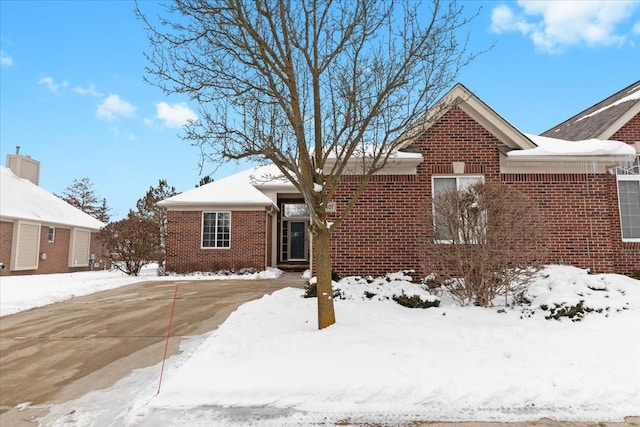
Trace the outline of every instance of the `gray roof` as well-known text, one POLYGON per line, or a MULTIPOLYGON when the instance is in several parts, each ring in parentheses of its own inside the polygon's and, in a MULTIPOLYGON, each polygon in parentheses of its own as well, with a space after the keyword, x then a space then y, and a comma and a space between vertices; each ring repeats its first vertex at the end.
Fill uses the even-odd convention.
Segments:
POLYGON ((634 116, 633 111, 640 110, 640 80, 616 93, 541 134, 543 136, 573 141, 584 140, 594 138, 607 139, 634 116))

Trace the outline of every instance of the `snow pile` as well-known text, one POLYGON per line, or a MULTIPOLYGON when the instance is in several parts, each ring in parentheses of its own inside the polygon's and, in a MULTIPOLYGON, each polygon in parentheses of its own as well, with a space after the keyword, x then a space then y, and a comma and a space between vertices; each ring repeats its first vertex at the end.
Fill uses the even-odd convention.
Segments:
MULTIPOLYGON (((175 415, 175 426, 185 413, 199 413, 209 421, 238 423, 239 414, 270 407, 274 425, 314 421, 365 420, 372 422, 392 422, 418 420, 451 420, 520 421, 549 417, 568 420, 610 420, 640 413, 640 363, 640 282, 617 275, 589 276, 569 267, 550 267, 533 286, 534 304, 581 295, 590 303, 601 298, 597 290, 588 295, 585 290, 603 284, 609 291, 609 307, 627 307, 623 311, 611 310, 612 316, 589 316, 579 323, 550 321, 541 316, 523 317, 519 309, 464 307, 453 304, 422 310, 409 310, 385 299, 362 297, 365 279, 348 278, 336 284, 350 299, 335 301, 337 324, 318 332, 314 299, 301 298, 302 290, 286 289, 240 307, 226 322, 167 375, 161 394, 130 416, 139 420, 158 410, 165 416, 175 415), (549 299, 555 288, 559 295, 549 299)), ((370 284, 381 295, 397 294, 398 281, 382 279, 370 284)), ((405 281, 405 292, 412 291, 405 281)))
POLYGON ((608 316, 615 313, 631 309, 640 310, 640 288, 638 281, 625 276, 615 275, 591 275, 585 270, 567 266, 549 266, 539 274, 538 279, 526 290, 524 297, 530 304, 530 309, 534 312, 538 311, 543 312, 548 316, 562 308, 582 307, 584 313, 576 313, 575 320, 581 319, 586 312, 608 316))
POLYGON ((381 278, 354 276, 345 277, 338 282, 333 284, 335 292, 339 294, 339 298, 344 299, 374 300, 379 301, 391 300, 395 297, 403 295, 410 297, 416 296, 424 301, 436 301, 440 299, 437 296, 430 293, 424 285, 413 283, 409 272, 399 272, 395 273, 390 273, 381 278))
POLYGON ((531 149, 521 150, 512 150, 507 153, 508 157, 517 157, 521 158, 531 156, 628 156, 632 162, 636 154, 633 146, 620 141, 592 139, 579 141, 570 141, 530 134, 525 134, 529 139, 535 143, 537 147, 531 149))
POLYGON ((120 287, 148 280, 157 275, 154 268, 147 268, 142 271, 140 277, 128 276, 124 273, 113 270, 109 271, 105 270, 89 272, 82 272, 59 274, 50 274, 15 276, 4 276, 0 278, 0 316, 4 316, 76 297, 120 287))
POLYGON ((166 277, 174 279, 177 277, 182 277, 190 279, 198 279, 203 278, 209 280, 246 280, 269 279, 274 279, 279 277, 284 273, 280 269, 273 267, 269 267, 263 271, 257 271, 254 269, 249 268, 236 271, 230 270, 222 270, 214 272, 196 272, 185 274, 168 273, 166 277))

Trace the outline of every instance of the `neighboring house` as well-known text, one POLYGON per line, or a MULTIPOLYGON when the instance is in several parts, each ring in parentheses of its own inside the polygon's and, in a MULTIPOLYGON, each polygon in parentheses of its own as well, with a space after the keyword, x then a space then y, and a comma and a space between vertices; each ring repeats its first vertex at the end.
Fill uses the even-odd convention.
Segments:
MULTIPOLYGON (((348 218, 332 237, 333 270, 340 274, 376 275, 408 269, 420 270, 421 247, 428 235, 424 212, 431 207, 433 195, 442 189, 463 186, 478 180, 505 184, 519 189, 538 205, 548 229, 546 244, 549 263, 563 262, 598 272, 632 273, 640 267, 640 83, 637 82, 540 136, 524 134, 509 123, 462 85, 453 87, 426 116, 432 120, 421 119, 409 131, 416 134, 397 153, 392 163, 374 177, 348 218)), ((249 170, 185 192, 160 202, 168 209, 167 272, 212 271, 225 268, 288 266, 309 267, 314 264, 308 228, 309 215, 303 200, 292 184, 280 178, 274 165, 249 170)), ((331 207, 338 214, 351 198, 360 176, 344 175, 331 207)))
POLYGON ((94 235, 104 224, 52 194, 39 187, 39 163, 28 157, 16 154, 7 156, 7 168, 0 166, 0 261, 5 267, 0 275, 63 273, 88 270, 102 267, 98 259, 101 252, 94 235))

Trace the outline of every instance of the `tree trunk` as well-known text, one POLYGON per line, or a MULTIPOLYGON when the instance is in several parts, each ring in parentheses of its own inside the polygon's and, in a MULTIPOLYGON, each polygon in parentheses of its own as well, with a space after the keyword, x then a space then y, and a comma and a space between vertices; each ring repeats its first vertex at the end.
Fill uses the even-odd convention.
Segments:
POLYGON ((318 325, 319 329, 325 328, 335 323, 335 316, 333 298, 331 271, 330 240, 330 232, 326 229, 317 230, 313 237, 314 253, 316 267, 317 287, 318 313, 318 325))

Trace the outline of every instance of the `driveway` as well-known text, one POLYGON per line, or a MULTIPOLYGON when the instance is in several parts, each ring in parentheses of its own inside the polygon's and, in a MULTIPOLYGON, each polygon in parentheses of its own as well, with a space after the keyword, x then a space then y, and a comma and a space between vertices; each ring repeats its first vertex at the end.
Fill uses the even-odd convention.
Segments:
POLYGON ((48 405, 63 402, 80 397, 90 391, 109 387, 135 369, 152 366, 162 361, 176 283, 178 290, 168 355, 177 354, 182 337, 202 334, 214 329, 228 317, 239 305, 285 287, 294 286, 301 287, 304 282, 299 273, 285 273, 278 279, 261 280, 169 281, 146 282, 84 296, 0 318, 0 426, 36 425, 28 421, 46 414, 48 405), (27 410, 20 411, 15 408, 19 403, 31 402, 27 410))

